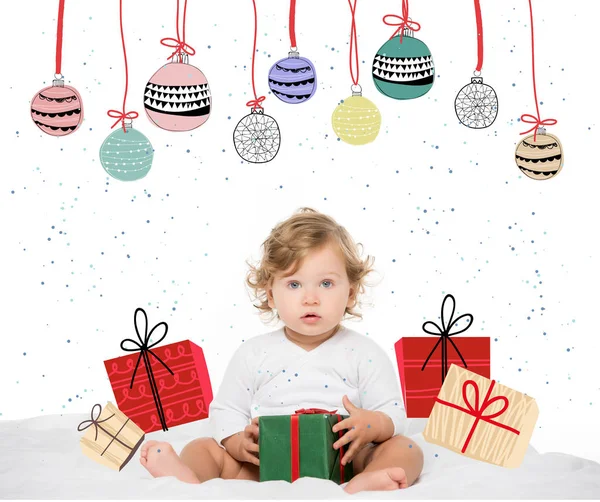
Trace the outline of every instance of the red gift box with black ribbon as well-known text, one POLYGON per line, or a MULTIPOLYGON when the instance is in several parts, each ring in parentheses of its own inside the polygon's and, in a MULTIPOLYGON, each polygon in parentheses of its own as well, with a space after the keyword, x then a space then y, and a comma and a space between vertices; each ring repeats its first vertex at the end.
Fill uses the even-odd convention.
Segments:
POLYGON ((463 314, 454 320, 455 298, 449 293, 443 300, 441 312, 441 326, 431 321, 424 322, 422 328, 427 334, 440 337, 434 343, 430 337, 404 337, 396 342, 395 349, 407 418, 428 418, 434 405, 434 401, 445 379, 451 364, 456 364, 487 378, 490 378, 490 337, 458 337, 454 336, 467 331, 474 320, 472 314, 463 314), (467 321, 466 326, 453 332, 449 332, 462 318, 467 321), (447 301, 452 310, 447 324, 445 314, 447 301))
POLYGON ((171 427, 200 420, 208 417, 208 409, 213 397, 210 379, 202 348, 188 340, 157 347, 166 336, 168 329, 166 322, 161 322, 148 331, 147 315, 143 309, 137 308, 134 315, 134 323, 139 342, 132 339, 126 339, 121 342, 121 347, 124 351, 137 353, 103 361, 114 393, 118 408, 147 433, 159 430, 166 431, 171 427), (150 339, 155 329, 164 327, 164 334, 157 340, 150 344, 150 339), (129 349, 126 345, 127 341, 135 347, 129 349), (139 333, 143 324, 144 337, 139 333), (143 317, 143 322, 139 322, 140 313, 143 317))

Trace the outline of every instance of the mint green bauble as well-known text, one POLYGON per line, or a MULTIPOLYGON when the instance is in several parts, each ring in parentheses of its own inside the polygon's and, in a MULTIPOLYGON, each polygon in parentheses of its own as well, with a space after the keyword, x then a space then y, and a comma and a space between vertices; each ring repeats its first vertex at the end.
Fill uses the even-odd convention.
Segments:
POLYGON ((154 150, 148 139, 140 132, 126 125, 126 131, 120 126, 107 137, 100 148, 100 160, 102 165, 106 172, 114 178, 121 181, 134 181, 143 178, 149 171, 152 163, 154 150))
POLYGON ((417 98, 427 93, 433 85, 435 72, 431 54, 427 46, 420 40, 404 34, 401 44, 399 34, 387 41, 379 50, 375 56, 373 63, 372 73, 375 85, 380 92, 389 97, 400 100, 417 98))

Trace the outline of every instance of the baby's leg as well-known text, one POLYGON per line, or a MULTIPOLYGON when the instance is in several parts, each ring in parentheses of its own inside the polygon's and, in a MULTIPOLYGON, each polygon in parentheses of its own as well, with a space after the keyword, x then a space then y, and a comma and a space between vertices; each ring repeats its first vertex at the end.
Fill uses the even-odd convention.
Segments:
POLYGON ((355 476, 344 489, 348 493, 352 494, 360 491, 383 490, 393 490, 407 487, 413 484, 422 471, 424 460, 423 453, 420 447, 409 438, 400 435, 391 438, 384 442, 376 445, 368 445, 359 451, 354 458, 353 464, 355 476))
POLYGON ((182 481, 190 483, 200 483, 214 478, 233 479, 259 480, 259 472, 258 467, 248 463, 237 461, 232 457, 211 438, 200 438, 191 442, 183 448, 179 457, 170 444, 165 442, 149 441, 142 446, 140 460, 143 466, 155 477, 174 476, 182 481))
POLYGON ((196 475, 201 482, 218 477, 225 479, 234 479, 259 481, 259 467, 253 464, 246 462, 241 462, 232 457, 225 449, 219 446, 213 438, 199 438, 187 444, 183 449, 181 453, 181 459, 196 475))

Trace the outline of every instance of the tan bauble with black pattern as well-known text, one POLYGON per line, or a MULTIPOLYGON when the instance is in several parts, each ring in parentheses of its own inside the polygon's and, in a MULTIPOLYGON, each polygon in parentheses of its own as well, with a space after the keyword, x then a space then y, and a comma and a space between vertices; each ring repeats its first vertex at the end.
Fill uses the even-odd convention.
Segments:
POLYGON ((561 171, 564 161, 564 156, 561 144, 557 137, 551 134, 547 134, 544 129, 539 128, 534 141, 534 135, 526 136, 517 146, 515 154, 515 158, 517 165, 523 174, 532 179, 537 180, 546 180, 554 177, 561 171))

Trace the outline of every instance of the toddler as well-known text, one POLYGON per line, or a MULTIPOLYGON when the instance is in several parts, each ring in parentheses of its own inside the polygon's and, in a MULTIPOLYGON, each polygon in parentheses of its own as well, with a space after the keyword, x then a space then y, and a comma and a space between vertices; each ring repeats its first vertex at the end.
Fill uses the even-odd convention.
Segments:
POLYGON ((290 415, 302 407, 335 410, 350 417, 333 426, 333 432, 346 431, 334 444, 335 449, 345 446, 341 464, 353 463, 354 476, 343 488, 348 494, 366 490, 390 490, 409 487, 421 474, 424 456, 418 445, 403 435, 406 420, 396 372, 387 354, 371 339, 341 325, 340 321, 347 316, 362 317, 355 309, 360 294, 364 292, 365 277, 372 269, 373 259, 369 256, 362 261, 355 243, 347 231, 330 217, 308 208, 304 208, 276 226, 263 244, 263 256, 257 268, 251 264, 247 282, 258 302, 256 306, 264 315, 281 320, 284 326, 278 330, 248 339, 234 353, 217 394, 208 409, 214 437, 196 439, 185 446, 178 457, 169 442, 148 441, 142 446, 140 462, 154 476, 175 476, 184 482, 199 483, 213 478, 259 480, 258 417, 262 415, 290 415))

